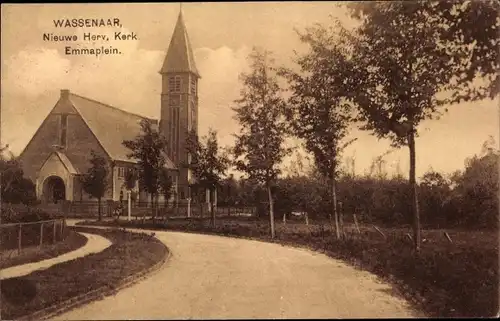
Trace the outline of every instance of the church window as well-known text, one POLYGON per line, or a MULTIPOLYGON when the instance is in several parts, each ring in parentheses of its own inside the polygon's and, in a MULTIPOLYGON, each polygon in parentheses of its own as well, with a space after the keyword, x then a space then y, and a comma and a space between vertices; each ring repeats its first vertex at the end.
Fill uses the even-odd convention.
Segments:
POLYGON ((60 135, 60 142, 59 144, 64 147, 66 147, 67 139, 67 116, 69 115, 64 114, 62 116, 61 114, 60 135))
POLYGON ((175 90, 175 77, 171 76, 173 77, 169 77, 169 92, 174 92, 175 90))
POLYGON ((173 108, 172 131, 172 139, 171 141, 173 145, 172 151, 173 159, 175 162, 177 158, 177 145, 178 137, 179 117, 179 108, 173 108))
POLYGON ((191 80, 191 94, 196 95, 197 91, 195 90, 197 90, 196 85, 196 80, 197 79, 193 78, 191 80))
POLYGON ((172 76, 170 77, 169 78, 169 90, 170 92, 179 93, 181 92, 181 86, 182 80, 181 76, 172 76))
POLYGON ((126 171, 125 167, 118 167, 118 177, 123 178, 125 177, 125 171, 126 171))

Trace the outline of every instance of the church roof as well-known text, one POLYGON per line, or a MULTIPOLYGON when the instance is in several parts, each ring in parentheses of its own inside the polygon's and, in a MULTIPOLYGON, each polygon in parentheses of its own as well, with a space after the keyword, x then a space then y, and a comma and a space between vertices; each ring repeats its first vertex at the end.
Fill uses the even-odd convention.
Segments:
POLYGON ((49 159, 51 159, 54 154, 58 157, 62 164, 63 164, 70 174, 79 174, 79 172, 73 165, 66 155, 64 153, 57 151, 53 151, 53 152, 49 154, 49 155, 44 162, 40 168, 43 168, 49 159))
MULTIPOLYGON (((158 120, 134 114, 94 100, 71 93, 68 97, 74 107, 78 112, 104 149, 113 160, 129 162, 134 162, 138 161, 126 157, 131 151, 121 143, 125 140, 131 140, 135 139, 137 135, 141 133, 141 128, 140 123, 144 118, 152 122, 154 128, 158 128, 158 120)), ((170 159, 165 155, 167 168, 174 169, 177 168, 170 159)))
POLYGON ((178 18, 162 68, 160 73, 183 72, 190 72, 200 77, 196 66, 194 57, 187 31, 184 22, 182 11, 179 14, 178 18))
POLYGON ((55 152, 61 161, 67 169, 71 174, 78 174, 78 172, 70 161, 65 154, 58 151, 55 152))

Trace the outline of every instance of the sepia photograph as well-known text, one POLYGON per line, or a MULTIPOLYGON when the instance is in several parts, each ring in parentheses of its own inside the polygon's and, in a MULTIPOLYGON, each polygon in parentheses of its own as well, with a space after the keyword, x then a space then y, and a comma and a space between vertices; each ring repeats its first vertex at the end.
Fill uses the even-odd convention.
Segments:
POLYGON ((0 320, 276 319, 465 318, 499 317, 500 171, 500 4, 493 0, 311 1, 98 3, 1 3, 0 170, 0 320))

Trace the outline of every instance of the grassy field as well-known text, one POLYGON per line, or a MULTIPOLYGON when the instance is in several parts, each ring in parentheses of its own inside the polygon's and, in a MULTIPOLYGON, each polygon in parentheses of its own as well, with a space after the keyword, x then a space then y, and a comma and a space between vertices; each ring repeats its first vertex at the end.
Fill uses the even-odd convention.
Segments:
POLYGON ((112 290, 124 279, 148 268, 164 259, 168 253, 167 248, 157 239, 149 235, 132 233, 112 229, 102 230, 75 227, 76 231, 98 234, 110 239, 113 243, 110 247, 103 251, 70 261, 55 265, 45 270, 37 271, 23 277, 7 279, 2 281, 1 291, 2 319, 9 320, 22 317, 80 295, 105 286, 112 290))
MULTIPOLYGON (((332 257, 344 260, 359 268, 370 271, 394 285, 394 293, 405 298, 416 308, 430 317, 491 317, 498 313, 498 262, 498 231, 422 230, 424 240, 420 254, 416 255, 409 239, 404 235, 411 231, 406 228, 380 228, 385 238, 372 226, 360 226, 361 233, 357 233, 354 227, 350 225, 346 226, 346 237, 340 241, 334 238, 327 225, 307 225, 295 222, 277 223, 277 240, 271 240, 269 236, 269 225, 265 220, 235 219, 219 219, 215 228, 211 227, 208 219, 173 219, 165 223, 154 223, 149 219, 143 225, 141 220, 129 222, 121 220, 104 223, 109 225, 224 235, 228 236, 247 237, 261 240, 278 242, 289 245, 305 247, 323 252, 332 257), (452 243, 444 235, 445 231, 450 235, 452 243)), ((87 222, 91 224, 104 224, 98 223, 87 222)))
POLYGON ((28 248, 24 248, 20 254, 18 254, 16 249, 12 250, 2 251, 0 254, 0 269, 4 269, 10 267, 18 265, 36 262, 55 257, 75 250, 84 246, 88 241, 86 237, 72 230, 68 230, 62 241, 52 244, 43 245, 42 247, 34 246, 28 248))

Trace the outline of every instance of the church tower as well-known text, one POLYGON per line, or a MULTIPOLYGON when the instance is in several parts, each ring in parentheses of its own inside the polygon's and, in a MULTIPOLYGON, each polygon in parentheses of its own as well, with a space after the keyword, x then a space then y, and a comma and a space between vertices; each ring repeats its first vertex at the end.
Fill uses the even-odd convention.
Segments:
POLYGON ((198 132, 198 80, 201 78, 196 67, 194 57, 181 10, 178 17, 166 56, 160 73, 162 77, 161 110, 160 131, 168 139, 167 154, 179 170, 178 183, 178 199, 183 200, 187 198, 189 191, 188 186, 191 179, 191 174, 185 165, 189 163, 189 157, 186 148, 186 141, 188 132, 192 130, 198 132))

